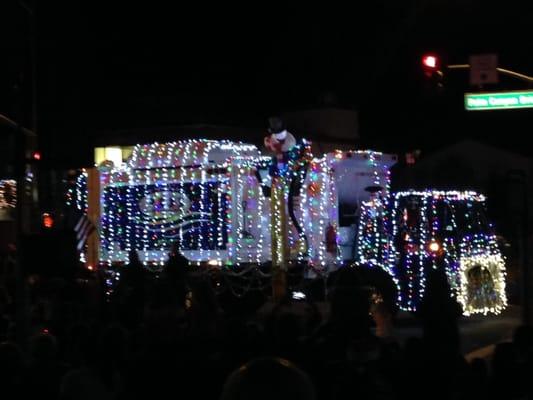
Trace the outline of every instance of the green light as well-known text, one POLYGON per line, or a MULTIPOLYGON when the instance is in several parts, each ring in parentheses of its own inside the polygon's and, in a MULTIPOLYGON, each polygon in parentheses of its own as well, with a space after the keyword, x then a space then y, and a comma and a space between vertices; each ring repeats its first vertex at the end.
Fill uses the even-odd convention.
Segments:
POLYGON ((488 93, 467 93, 464 95, 465 109, 469 111, 478 110, 516 109, 519 108, 533 108, 533 90, 529 91, 504 92, 488 93))

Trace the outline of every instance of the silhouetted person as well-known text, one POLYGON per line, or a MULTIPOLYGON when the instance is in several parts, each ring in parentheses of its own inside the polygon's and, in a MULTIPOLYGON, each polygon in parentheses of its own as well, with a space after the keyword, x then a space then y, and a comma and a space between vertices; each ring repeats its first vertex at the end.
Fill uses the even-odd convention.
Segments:
POLYGON ((1 386, 0 393, 2 394, 2 398, 9 399, 20 398, 24 397, 23 394, 24 363, 22 351, 20 349, 16 344, 9 342, 0 343, 0 378, 1 386))
POLYGON ((108 326, 99 334, 92 335, 91 340, 82 344, 83 361, 80 367, 70 371, 63 377, 60 388, 60 400, 88 399, 100 399, 104 400, 117 398, 117 395, 123 391, 123 370, 127 357, 128 338, 124 329, 117 325, 108 326))
MULTIPOLYGON (((451 385, 443 385, 443 382, 452 381, 456 382, 465 374, 468 367, 460 352, 460 340, 458 324, 458 320, 461 314, 461 307, 451 295, 451 290, 444 268, 434 269, 429 265, 426 274, 426 280, 424 296, 417 310, 417 315, 421 319, 423 330, 424 352, 424 368, 421 379, 425 381, 430 388, 437 388, 430 393, 437 399, 445 399, 450 397, 456 388, 451 385)), ((419 392, 422 398, 429 393, 419 392)))
POLYGON ((217 328, 221 321, 222 314, 222 310, 219 305, 212 287, 209 281, 203 279, 194 283, 192 286, 191 305, 188 311, 189 317, 189 325, 192 337, 195 340, 202 338, 216 337, 217 328))
POLYGON ((28 372, 26 379, 28 394, 31 397, 46 399, 57 399, 59 395, 59 389, 61 378, 66 371, 67 367, 58 360, 58 345, 55 337, 45 333, 41 333, 32 338, 30 345, 31 353, 31 359, 28 372))
POLYGON ((188 259, 181 253, 179 240, 173 245, 161 276, 161 279, 172 288, 183 304, 187 290, 187 270, 189 263, 188 259))
POLYGON ((514 399, 518 398, 522 388, 520 386, 520 372, 518 368, 516 349, 513 343, 506 342, 497 344, 494 351, 492 359, 491 390, 491 398, 501 398, 514 399))
POLYGON ((519 378, 519 384, 521 387, 521 393, 528 398, 533 398, 533 383, 532 379, 533 375, 533 327, 524 325, 522 325, 515 330, 513 337, 513 344, 515 348, 517 357, 516 359, 519 378))
POLYGON ((253 360, 239 368, 230 375, 227 380, 222 393, 221 400, 247 400, 251 399, 258 400, 314 400, 316 396, 313 385, 307 374, 290 362, 284 359, 276 358, 262 358, 253 360))
POLYGON ((131 328, 135 328, 140 322, 142 318, 144 305, 145 305, 148 282, 148 274, 144 267, 140 261, 136 250, 131 250, 129 254, 129 264, 120 269, 120 279, 115 290, 113 298, 113 302, 119 317, 126 327, 131 328))
POLYGON ((129 261, 128 265, 124 266, 121 271, 120 281, 136 287, 143 286, 146 273, 144 267, 141 262, 139 258, 137 250, 131 250, 129 253, 129 261))
POLYGON ((274 308, 267 325, 268 330, 271 337, 269 341, 272 346, 271 354, 282 357, 294 362, 300 363, 302 360, 303 340, 306 335, 306 327, 303 313, 296 309, 297 304, 290 304, 279 306, 274 308))
POLYGON ((4 286, 8 291, 9 294, 14 296, 15 290, 17 254, 16 246, 10 243, 7 247, 7 252, 5 257, 2 263, 1 267, 0 276, 0 286, 4 286))
POLYGON ((465 382, 465 397, 472 398, 487 398, 489 391, 489 382, 488 369, 487 364, 484 359, 478 358, 474 358, 470 364, 470 372, 468 378, 468 382, 465 382))
POLYGON ((517 349, 519 355, 524 358, 529 358, 533 356, 533 327, 527 325, 523 325, 518 327, 515 331, 513 335, 513 342, 517 349))
POLYGON ((461 307, 451 295, 451 289, 444 271, 439 269, 439 270, 430 269, 426 275, 425 293, 420 305, 418 307, 418 315, 422 321, 425 341, 427 345, 434 347, 445 355, 454 355, 459 354, 459 340, 458 319, 461 314, 461 307))

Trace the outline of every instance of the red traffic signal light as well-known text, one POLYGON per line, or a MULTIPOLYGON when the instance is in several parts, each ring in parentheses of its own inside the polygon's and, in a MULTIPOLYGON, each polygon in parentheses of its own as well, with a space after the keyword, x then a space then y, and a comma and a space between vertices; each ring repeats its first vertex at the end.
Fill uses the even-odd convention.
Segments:
POLYGON ((442 88, 444 75, 442 70, 443 64, 442 58, 438 55, 434 53, 428 53, 423 55, 421 59, 422 65, 422 69, 427 82, 432 86, 438 88, 442 88))
POLYGON ((437 74, 441 74, 441 60, 439 56, 433 53, 429 53, 424 55, 423 55, 421 60, 422 62, 422 68, 424 72, 427 77, 431 77, 437 74))
POLYGON ((42 160, 41 159, 41 153, 38 151, 34 151, 32 154, 32 159, 36 161, 42 160))
POLYGON ((436 70, 440 67, 440 63, 438 58, 436 55, 432 54, 427 54, 422 57, 422 61, 423 67, 427 69, 436 70))

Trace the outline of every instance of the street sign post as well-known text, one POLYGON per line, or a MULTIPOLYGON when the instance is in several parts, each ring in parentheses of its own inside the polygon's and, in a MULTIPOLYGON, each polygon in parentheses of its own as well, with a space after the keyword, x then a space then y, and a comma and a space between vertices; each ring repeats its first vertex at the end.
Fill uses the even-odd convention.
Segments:
POLYGON ((498 83, 498 73, 497 69, 498 65, 498 59, 497 54, 481 54, 479 55, 471 55, 469 59, 470 67, 470 84, 473 86, 478 86, 486 84, 494 84, 498 83))
POLYGON ((488 93, 465 93, 464 97, 465 109, 469 111, 482 110, 514 109, 523 108, 533 108, 533 90, 527 91, 500 92, 488 93))

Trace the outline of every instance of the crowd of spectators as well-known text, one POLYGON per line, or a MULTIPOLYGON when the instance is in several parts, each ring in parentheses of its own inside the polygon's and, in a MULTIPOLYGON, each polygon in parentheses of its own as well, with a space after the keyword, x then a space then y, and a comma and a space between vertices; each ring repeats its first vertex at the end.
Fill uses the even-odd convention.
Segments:
POLYGON ((2 269, 0 299, 0 390, 3 398, 76 399, 168 399, 187 398, 210 399, 410 399, 532 399, 533 355, 533 330, 527 326, 517 328, 512 341, 498 344, 492 357, 467 362, 460 351, 457 307, 443 288, 447 284, 438 273, 428 279, 425 297, 417 316, 425 334, 399 342, 387 327, 393 320, 387 308, 372 304, 350 269, 341 270, 331 280, 328 290, 329 311, 324 315, 312 300, 298 301, 289 297, 269 307, 267 294, 251 291, 237 301, 230 301, 214 292, 212 278, 193 273, 176 251, 159 274, 147 271, 132 252, 130 264, 122 267, 119 281, 111 294, 106 294, 105 280, 98 271, 75 274, 71 277, 27 276, 28 341, 17 338, 17 288, 14 258, 6 258, 2 269))

